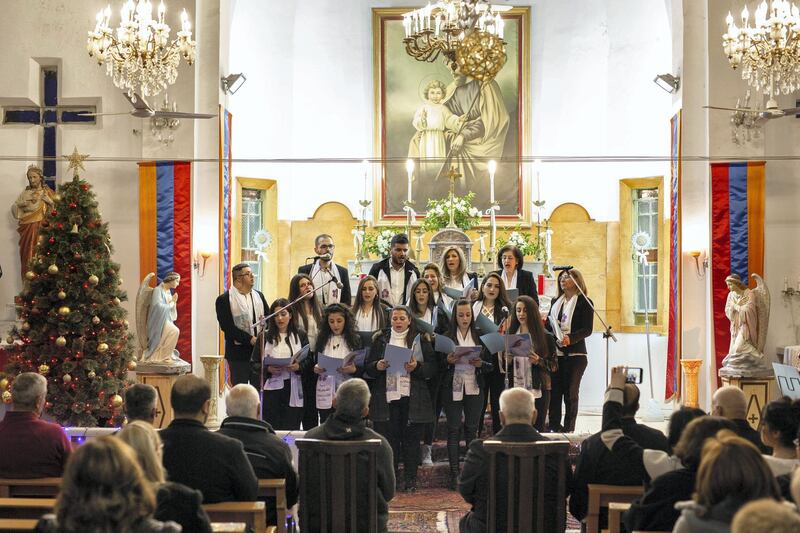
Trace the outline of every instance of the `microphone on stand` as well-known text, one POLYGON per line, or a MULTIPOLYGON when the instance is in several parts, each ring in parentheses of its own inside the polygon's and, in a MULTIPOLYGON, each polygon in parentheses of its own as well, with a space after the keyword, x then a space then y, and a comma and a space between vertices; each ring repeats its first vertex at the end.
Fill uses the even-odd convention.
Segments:
POLYGON ((311 256, 306 258, 306 261, 311 260, 316 260, 321 259, 325 261, 329 261, 332 259, 332 255, 329 253, 324 253, 326 254, 311 256))
POLYGON ((555 266, 551 268, 555 271, 560 271, 558 270, 565 271, 572 270, 574 267, 571 265, 566 265, 562 266, 555 266))

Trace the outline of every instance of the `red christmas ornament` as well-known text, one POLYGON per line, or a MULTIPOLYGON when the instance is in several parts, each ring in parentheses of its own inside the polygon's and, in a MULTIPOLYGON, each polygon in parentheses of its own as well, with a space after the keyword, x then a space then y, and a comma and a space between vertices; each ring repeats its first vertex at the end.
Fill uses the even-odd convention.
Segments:
POLYGON ((90 187, 89 186, 89 185, 85 183, 80 186, 81 188, 84 192, 88 191, 90 187))
POLYGON ((58 223, 57 226, 58 229, 63 229, 64 226, 63 223, 58 223))
POLYGON ((80 260, 82 256, 80 255, 82 254, 76 253, 75 253, 73 257, 74 257, 75 260, 80 260))
POLYGON ((55 243, 55 240, 52 236, 48 241, 51 245, 55 243))
POLYGON ((69 205, 70 210, 71 209, 75 209, 77 206, 77 204, 73 202, 72 201, 69 205))
POLYGON ((51 212, 51 216, 53 216, 53 217, 57 216, 58 212, 56 210, 52 210, 51 212))

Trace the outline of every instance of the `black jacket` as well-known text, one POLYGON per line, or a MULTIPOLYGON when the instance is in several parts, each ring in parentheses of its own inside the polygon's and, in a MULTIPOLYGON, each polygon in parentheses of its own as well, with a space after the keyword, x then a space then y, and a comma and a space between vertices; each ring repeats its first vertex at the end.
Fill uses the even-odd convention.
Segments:
POLYGON ((201 491, 204 503, 214 503, 228 501, 255 501, 257 496, 257 479, 241 442, 226 436, 210 431, 199 421, 188 419, 174 419, 167 428, 159 432, 164 445, 163 462, 170 480, 201 491))
POLYGON ((675 503, 686 500, 691 500, 695 486, 696 471, 685 468, 663 474, 654 479, 641 498, 632 503, 631 508, 623 516, 623 522, 627 531, 671 531, 680 515, 680 511, 674 509, 675 503))
MULTIPOLYGON (((462 519, 460 532, 465 533, 482 533, 487 531, 489 483, 488 477, 489 457, 483 446, 483 440, 477 439, 470 443, 458 484, 458 489, 466 502, 472 505, 471 511, 462 519)), ((546 487, 545 500, 545 531, 549 533, 555 531, 556 521, 556 493, 554 483, 558 475, 558 466, 555 461, 547 460, 545 479, 552 483, 546 487)), ((548 440, 529 424, 511 424, 502 428, 491 439, 508 442, 530 442, 548 440)), ((497 531, 506 531, 507 485, 507 471, 502 463, 497 471, 498 487, 496 503, 498 511, 497 531)), ((567 490, 569 490, 569 467, 564 468, 567 474, 567 490)))
MULTIPOLYGON (((338 271, 340 280, 343 285, 341 291, 340 302, 350 307, 352 304, 351 288, 350 287, 348 270, 342 266, 334 263, 334 264, 338 271)), ((311 276, 310 275, 314 263, 310 263, 299 267, 297 272, 311 276)), ((312 280, 315 288, 319 287, 316 280, 312 280)), ((327 279, 320 281, 324 283, 327 279)))
POLYGON ((759 448, 762 454, 771 455, 771 449, 763 444, 759 432, 753 429, 745 419, 730 419, 736 426, 736 431, 737 435, 749 441, 759 448))
MULTIPOLYGON (((215 304, 217 320, 225 338, 225 358, 230 360, 241 361, 246 361, 250 359, 251 354, 253 347, 250 342, 253 335, 243 331, 237 327, 234 323, 230 307, 229 291, 225 291, 224 293, 217 297, 215 304)), ((264 307, 264 312, 268 313, 269 307, 266 300, 261 292, 253 289, 253 292, 257 294, 260 298, 264 307)))
MULTIPOLYGON (((390 263, 391 257, 388 257, 374 264, 369 271, 369 275, 373 276, 378 279, 379 274, 382 270, 391 284, 390 263)), ((411 261, 407 260, 404 264, 405 275, 404 278, 404 287, 402 301, 404 304, 408 299, 406 292, 412 273, 414 273, 419 280, 420 274, 416 266, 411 261)), ((383 296, 385 295, 377 295, 388 304, 392 304, 383 296)))
MULTIPOLYGON (((532 272, 519 268, 517 271, 517 280, 516 284, 519 295, 525 295, 531 297, 539 306, 538 288, 532 272)), ((497 270, 493 272, 502 276, 502 270, 497 270)))
MULTIPOLYGON (((572 317, 569 336, 571 344, 569 346, 560 348, 565 355, 575 354, 587 354, 585 339, 592 334, 593 326, 593 312, 588 300, 582 294, 576 294, 577 300, 572 317)), ((545 323, 545 328, 553 334, 549 318, 545 323)), ((555 299, 551 306, 550 315, 554 312, 555 299)), ((558 322, 558 317, 553 318, 558 322)))
POLYGON ((162 522, 172 521, 178 523, 186 531, 202 533, 208 533, 212 531, 209 517, 202 507, 202 493, 179 483, 167 482, 159 486, 157 492, 157 507, 154 514, 155 519, 162 522))
MULTIPOLYGON (((272 427, 265 421, 242 417, 227 417, 223 421, 218 432, 241 442, 256 475, 260 479, 285 479, 287 506, 291 507, 297 502, 298 492, 298 479, 292 463, 292 455, 288 445, 279 437, 275 433, 272 427)), ((274 498, 267 498, 268 524, 275 525, 277 521, 274 498)))
MULTIPOLYGON (((337 441, 348 440, 358 440, 381 439, 381 446, 377 453, 376 461, 377 475, 377 503, 378 533, 387 532, 388 510, 388 503, 395 495, 395 480, 392 450, 388 442, 384 437, 367 427, 364 419, 351 420, 334 413, 321 425, 306 432, 305 438, 337 441)), ((309 525, 308 531, 320 531, 318 506, 316 501, 308 502, 300 501, 299 516, 301 522, 309 525)), ((302 481, 311 486, 318 486, 320 482, 319 473, 313 469, 309 469, 308 475, 302 481)), ((358 470, 358 479, 367 480, 366 473, 368 466, 368 458, 364 453, 363 461, 358 470)), ((368 502, 368 487, 367 483, 361 483, 358 488, 359 501, 368 502)), ((358 531, 368 531, 366 513, 359 513, 358 531)))

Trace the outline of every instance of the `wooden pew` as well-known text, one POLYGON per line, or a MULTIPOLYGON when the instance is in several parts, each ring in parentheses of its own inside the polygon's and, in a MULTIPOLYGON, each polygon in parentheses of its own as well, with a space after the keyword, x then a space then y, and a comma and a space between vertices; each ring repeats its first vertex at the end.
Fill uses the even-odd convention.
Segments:
POLYGON ((0 518, 10 518, 37 519, 45 514, 54 512, 55 499, 33 498, 0 498, 0 518))
POLYGON ((0 479, 0 498, 55 498, 59 491, 61 483, 61 478, 35 478, 33 479, 0 479))
POLYGON ((266 507, 264 502, 256 501, 258 502, 225 502, 210 504, 203 504, 203 509, 205 510, 212 522, 244 522, 256 533, 266 533, 266 507))
POLYGON ((609 533, 620 533, 621 529, 621 515, 631 507, 631 503, 627 502, 624 503, 620 502, 609 502, 608 529, 609 533))
POLYGON ((258 495, 259 499, 264 498, 271 497, 275 498, 277 525, 277 531, 280 533, 286 533, 287 503, 285 485, 285 479, 258 479, 258 495))
POLYGON ((17 519, 5 518, 0 520, 0 532, 7 533, 12 533, 33 531, 39 519, 17 519))
POLYGON ((629 503, 642 496, 644 491, 642 486, 626 486, 593 484, 588 484, 588 507, 586 521, 586 533, 599 533, 599 523, 600 509, 604 507, 608 507, 611 502, 629 503))

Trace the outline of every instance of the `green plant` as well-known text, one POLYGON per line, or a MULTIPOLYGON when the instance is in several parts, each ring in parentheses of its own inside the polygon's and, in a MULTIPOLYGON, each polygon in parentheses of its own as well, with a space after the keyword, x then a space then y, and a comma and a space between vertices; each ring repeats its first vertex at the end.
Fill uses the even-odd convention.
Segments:
POLYGON ((390 242, 393 236, 402 232, 400 229, 390 228, 385 228, 383 229, 374 229, 367 232, 364 238, 364 245, 367 252, 374 255, 384 258, 389 256, 390 248, 390 242))
POLYGON ((452 205, 449 198, 434 200, 428 200, 426 216, 422 224, 422 230, 426 232, 434 232, 443 229, 449 224, 451 208, 452 207, 454 222, 457 227, 463 231, 467 230, 478 224, 481 214, 480 210, 472 206, 472 201, 476 195, 473 191, 462 197, 453 196, 452 205))
POLYGON ((523 256, 532 256, 537 259, 541 259, 544 252, 544 247, 540 244, 538 240, 529 233, 523 231, 520 225, 509 234, 508 238, 498 238, 498 249, 506 245, 512 245, 519 249, 523 256))

